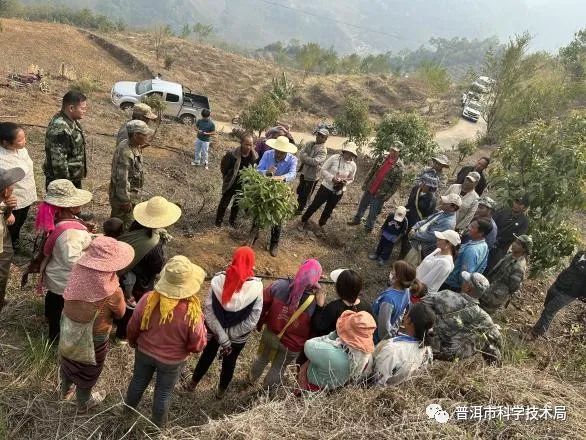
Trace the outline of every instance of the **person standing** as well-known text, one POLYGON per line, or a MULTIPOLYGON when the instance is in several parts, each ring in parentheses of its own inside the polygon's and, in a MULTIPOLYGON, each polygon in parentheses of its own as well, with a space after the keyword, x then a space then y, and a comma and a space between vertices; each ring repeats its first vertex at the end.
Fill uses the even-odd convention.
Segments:
POLYGON ((262 280, 254 277, 255 253, 250 247, 239 247, 234 253, 231 265, 227 268, 226 272, 216 274, 212 280, 209 294, 206 300, 204 308, 205 323, 208 330, 208 342, 194 370, 191 381, 184 387, 188 391, 194 391, 211 366, 219 350, 222 364, 219 383, 216 393, 216 398, 222 398, 225 394, 232 379, 238 357, 245 345, 248 338, 257 325, 263 308, 263 287, 262 280))
POLYGON ((298 200, 298 206, 297 215, 301 214, 305 208, 306 204, 313 192, 320 176, 320 170, 322 165, 326 161, 327 155, 327 150, 325 144, 329 135, 329 131, 325 128, 319 128, 316 132, 316 140, 308 143, 300 150, 299 155, 300 166, 298 171, 300 179, 297 189, 298 200))
POLYGON ((140 200, 139 193, 144 183, 144 176, 142 154, 142 150, 148 146, 148 139, 154 133, 144 121, 134 120, 127 123, 128 140, 123 140, 116 148, 112 161, 109 197, 111 208, 111 217, 120 218, 124 223, 125 230, 129 227, 133 220, 132 210, 140 200))
POLYGON ((388 215, 381 229, 381 234, 378 245, 374 252, 368 255, 369 260, 376 260, 381 267, 387 263, 391 256, 395 243, 399 241, 403 236, 407 234, 408 226, 408 222, 406 218, 407 210, 404 206, 397 206, 395 210, 388 215))
POLYGON ((384 204, 399 188, 403 177, 404 169, 404 165, 399 157, 400 151, 403 146, 401 141, 395 141, 391 147, 389 153, 386 158, 380 158, 375 162, 366 178, 365 182, 362 188, 364 192, 360 201, 357 212, 353 220, 346 223, 351 226, 359 225, 368 207, 369 211, 365 227, 367 233, 372 232, 376 220, 382 209, 384 204))
POLYGON ((480 304, 481 308, 491 315, 499 308, 506 307, 514 295, 520 288, 526 273, 527 267, 527 257, 530 255, 532 246, 532 237, 525 235, 517 236, 511 247, 511 252, 498 262, 492 270, 488 271, 486 276, 490 283, 490 287, 480 299, 480 304))
POLYGON ((232 206, 230 211, 229 222, 230 226, 236 227, 236 221, 239 210, 237 192, 241 190, 240 171, 255 164, 257 160, 257 154, 253 148, 253 136, 249 133, 245 133, 241 138, 239 147, 226 153, 222 159, 220 169, 223 177, 222 194, 217 210, 215 223, 216 227, 221 227, 226 210, 232 200, 232 206))
POLYGON ((436 242, 437 238, 434 232, 441 232, 454 229, 456 224, 456 213, 459 209, 461 205, 461 199, 459 195, 455 194, 450 194, 439 199, 441 203, 438 211, 426 219, 415 224, 409 233, 410 244, 412 248, 419 252, 421 258, 424 258, 436 249, 436 242))
POLYGON ((479 173, 479 179, 478 183, 476 187, 476 192, 479 196, 483 194, 487 186, 487 181, 484 172, 488 167, 490 163, 490 158, 486 157, 482 157, 477 161, 476 165, 472 166, 466 166, 461 169, 458 173, 456 180, 456 184, 463 184, 466 178, 470 172, 475 172, 479 173))
POLYGON ((445 194, 445 195, 454 194, 460 195, 462 203, 457 213, 456 225, 455 230, 460 233, 465 232, 472 220, 477 210, 479 195, 476 193, 475 188, 480 178, 480 174, 474 171, 468 174, 465 179, 463 184, 454 184, 449 187, 445 194))
POLYGON ((586 282, 586 250, 580 250, 573 258, 569 266, 560 273, 553 284, 549 289, 545 298, 544 308, 539 319, 527 335, 528 340, 533 340, 546 334, 556 314, 562 309, 577 299, 586 301, 586 294, 585 290, 586 282))
POLYGON ((45 152, 46 156, 43 169, 46 180, 46 187, 53 181, 59 179, 66 179, 71 181, 77 189, 82 189, 82 180, 87 176, 86 145, 85 135, 79 121, 84 117, 87 110, 87 97, 80 92, 72 90, 63 95, 61 110, 51 119, 46 130, 45 141, 45 152))
MULTIPOLYGON (((267 177, 281 182, 290 183, 295 180, 297 169, 297 157, 294 155, 297 151, 296 146, 290 143, 288 137, 281 136, 276 139, 271 139, 267 141, 267 145, 273 149, 265 152, 258 166, 257 171, 267 177)), ((270 250, 270 255, 276 258, 278 251, 278 246, 282 228, 281 224, 271 227, 270 250)), ((259 230, 257 226, 253 224, 253 228, 251 231, 251 245, 257 240, 259 234, 259 230)))
POLYGON ((255 145, 255 150, 258 156, 257 162, 260 162, 264 153, 270 150, 271 148, 266 142, 271 139, 276 139, 281 136, 286 136, 291 144, 295 145, 295 141, 287 127, 280 125, 278 125, 266 130, 264 138, 259 138, 255 145))
POLYGON ((103 398, 100 394, 92 395, 92 389, 100 377, 109 348, 109 335, 112 327, 113 319, 123 316, 125 308, 124 298, 116 272, 122 269, 133 260, 134 250, 127 244, 119 242, 112 238, 100 236, 93 240, 85 253, 74 266, 63 294, 64 304, 59 341, 61 392, 62 399, 66 400, 76 391, 78 412, 86 412, 99 404, 103 398))
POLYGON ((211 118, 211 113, 209 109, 203 109, 201 113, 202 118, 198 119, 196 122, 197 136, 195 144, 195 148, 194 159, 190 165, 197 166, 203 165, 207 171, 208 169, 208 153, 211 137, 216 134, 216 130, 215 125, 211 118))
POLYGON ((129 384, 124 404, 136 409, 156 372, 151 421, 161 428, 166 424, 174 388, 180 377, 182 369, 188 356, 192 353, 200 353, 207 343, 207 334, 200 301, 198 294, 205 279, 205 271, 200 267, 192 263, 185 256, 175 256, 166 264, 154 290, 144 295, 139 302, 128 326, 128 337, 130 346, 135 349, 135 357, 133 375, 129 384))
POLYGON ((0 266, 0 313, 6 303, 5 297, 6 293, 6 289, 9 277, 11 264, 14 253, 7 225, 14 222, 14 217, 11 212, 17 205, 17 199, 12 193, 12 186, 25 177, 25 173, 23 169, 19 168, 12 168, 8 169, 0 169, 0 266))
MULTIPOLYGON (((131 120, 139 120, 144 122, 148 124, 157 119, 157 115, 152 111, 151 107, 144 103, 138 103, 133 106, 132 116, 131 120)), ((120 144, 123 140, 128 140, 127 122, 125 122, 119 130, 117 136, 116 145, 120 144)))
POLYGON ((16 199, 16 208, 11 211, 14 218, 14 223, 8 226, 13 248, 15 252, 21 251, 20 240, 20 231, 26 220, 31 205, 37 201, 37 195, 34 175, 33 162, 28 153, 26 146, 26 138, 24 130, 21 126, 10 122, 0 123, 0 168, 5 170, 17 167, 22 169, 25 174, 23 179, 14 183, 13 194, 16 199))
POLYGON ((527 214, 527 210, 529 207, 529 197, 526 194, 513 200, 511 208, 506 207, 496 212, 494 219, 498 229, 496 244, 491 250, 489 258, 488 270, 492 269, 507 253, 514 240, 515 235, 520 236, 526 234, 529 228, 529 220, 527 214))
POLYGON ((416 271, 416 278, 427 287, 427 294, 432 294, 437 292, 446 280, 454 268, 454 259, 456 258, 457 248, 460 244, 460 237, 458 233, 452 230, 448 230, 441 232, 433 232, 437 239, 436 246, 438 248, 422 260, 416 271))
MULTIPOLYGON (((490 253, 490 251, 496 244, 498 228, 493 218, 493 213, 496 206, 496 202, 491 198, 487 196, 483 196, 478 199, 478 206, 475 214, 473 220, 484 219, 490 222, 492 228, 489 234, 485 237, 490 253)), ((470 240, 469 235, 465 234, 462 238, 462 243, 465 243, 470 240)))
POLYGON ((354 182, 356 171, 357 145, 352 142, 346 142, 342 148, 342 153, 332 155, 324 164, 320 172, 322 182, 312 202, 303 215, 297 229, 303 231, 312 215, 323 205, 325 205, 318 223, 320 230, 323 234, 323 228, 329 219, 333 211, 343 196, 348 184, 354 182))
POLYGON ((443 171, 449 169, 449 160, 447 156, 442 154, 433 157, 431 162, 431 166, 424 167, 424 168, 414 183, 417 185, 421 183, 423 176, 427 176, 437 180, 438 184, 436 189, 443 189, 447 185, 448 177, 443 171))
POLYGON ((462 245, 455 262, 455 267, 440 290, 445 289, 449 289, 455 291, 459 291, 463 280, 462 275, 463 272, 476 273, 482 274, 486 268, 488 257, 488 248, 485 238, 490 231, 491 225, 487 220, 481 219, 479 220, 474 220, 470 225, 468 229, 468 233, 470 237, 470 241, 462 245))

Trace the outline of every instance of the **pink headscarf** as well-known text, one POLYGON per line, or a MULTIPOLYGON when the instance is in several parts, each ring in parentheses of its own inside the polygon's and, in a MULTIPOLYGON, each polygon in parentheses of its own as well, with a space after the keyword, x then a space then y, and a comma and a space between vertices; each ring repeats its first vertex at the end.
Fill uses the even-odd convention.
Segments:
POLYGON ((289 304, 297 306, 304 292, 311 287, 321 288, 318 282, 322 274, 322 268, 319 262, 315 259, 308 259, 299 268, 295 277, 290 285, 289 304))
POLYGON ((36 217, 35 222, 35 227, 38 232, 52 232, 55 228, 55 216, 60 208, 49 204, 43 201, 39 206, 36 217))

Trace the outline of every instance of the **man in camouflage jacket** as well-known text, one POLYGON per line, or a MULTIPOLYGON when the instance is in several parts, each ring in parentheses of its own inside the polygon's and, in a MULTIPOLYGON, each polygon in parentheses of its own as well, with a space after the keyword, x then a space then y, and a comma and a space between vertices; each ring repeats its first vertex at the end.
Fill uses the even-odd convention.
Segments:
POLYGON ((149 128, 145 122, 140 120, 131 120, 126 126, 129 138, 119 143, 116 148, 112 162, 111 175, 111 181, 109 189, 109 198, 112 210, 111 217, 115 217, 123 220, 125 229, 130 226, 133 220, 133 209, 136 204, 140 202, 140 195, 139 193, 143 186, 144 181, 142 155, 142 149, 147 146, 148 137, 152 135, 153 131, 149 128))
POLYGON ((64 95, 62 102, 62 109, 51 120, 46 130, 45 143, 46 158, 43 168, 47 185, 54 180, 61 179, 68 179, 78 188, 82 188, 82 179, 87 176, 86 150, 86 142, 84 133, 79 121, 84 117, 87 107, 87 98, 82 93, 75 91, 70 91, 64 95))
POLYGON ((360 201, 357 212, 353 220, 346 223, 351 226, 359 225, 368 207, 369 213, 366 221, 365 228, 368 233, 373 230, 376 220, 382 209, 384 204, 400 187, 404 171, 404 165, 399 157, 400 149, 404 146, 400 141, 396 141, 391 147, 387 157, 378 159, 372 167, 368 174, 362 187, 364 192, 360 201))
POLYGON ((499 363, 501 359, 502 340, 499 327, 493 322, 491 317, 479 307, 478 298, 489 288, 489 282, 482 274, 463 272, 462 276, 464 280, 462 287, 462 293, 446 290, 433 294, 424 297, 422 301, 433 309, 436 315, 436 321, 431 339, 431 345, 436 359, 452 361, 469 357, 479 351, 487 361, 499 363))

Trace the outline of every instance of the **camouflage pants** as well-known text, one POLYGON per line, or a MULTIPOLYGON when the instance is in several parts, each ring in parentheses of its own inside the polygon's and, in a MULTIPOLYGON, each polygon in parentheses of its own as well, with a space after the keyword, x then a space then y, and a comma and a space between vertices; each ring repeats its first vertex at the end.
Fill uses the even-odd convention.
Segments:
POLYGON ((123 209, 121 204, 115 202, 111 202, 111 213, 110 217, 117 218, 123 221, 124 227, 124 231, 127 231, 130 226, 134 220, 133 214, 133 210, 136 203, 132 203, 132 208, 127 212, 123 209))

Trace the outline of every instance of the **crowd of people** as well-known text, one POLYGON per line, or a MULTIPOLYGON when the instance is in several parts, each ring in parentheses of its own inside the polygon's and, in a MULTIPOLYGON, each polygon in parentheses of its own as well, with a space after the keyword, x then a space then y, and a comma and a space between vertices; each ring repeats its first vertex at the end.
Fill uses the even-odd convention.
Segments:
MULTIPOLYGON (((80 123, 87 109, 87 97, 72 90, 63 97, 62 108, 50 121, 45 138, 45 195, 36 210, 35 225, 38 246, 21 282, 24 287, 30 274, 38 274, 37 291, 44 296, 49 339, 57 345, 60 358, 60 398, 76 398, 79 413, 98 406, 103 396, 93 392, 107 357, 111 332, 135 349, 133 374, 125 396, 126 410, 137 407, 155 374, 152 420, 158 427, 166 424, 173 390, 181 379, 186 360, 193 353, 201 353, 191 377, 182 386, 187 393, 195 391, 219 353, 221 371, 216 396, 221 399, 229 389, 240 353, 256 328, 261 334, 257 352, 248 374, 249 385, 261 381, 268 390, 280 386, 290 365, 295 365, 296 393, 335 389, 350 384, 376 386, 400 384, 434 359, 452 361, 480 353, 486 361, 498 364, 502 359, 502 334, 493 319, 495 311, 506 307, 518 292, 530 261, 533 240, 527 234, 530 197, 522 194, 510 201, 496 201, 482 193, 490 191, 490 181, 484 173, 491 159, 485 158, 459 172, 455 183, 448 185, 448 157, 437 154, 413 181, 405 206, 398 205, 385 214, 377 247, 367 256, 378 265, 389 267, 388 287, 371 303, 365 298, 362 274, 348 267, 330 272, 338 298, 326 304, 322 265, 315 258, 304 261, 293 278, 276 280, 265 287, 255 273, 255 242, 260 231, 253 220, 250 245, 237 248, 227 269, 212 276, 208 293, 203 292, 206 271, 182 255, 167 258, 168 229, 180 219, 182 209, 159 195, 142 201, 143 172, 142 150, 148 146, 153 133, 148 124, 157 117, 146 104, 135 104, 132 119, 120 128, 113 158, 109 191, 112 217, 105 221, 100 234, 83 211, 93 195, 82 188, 87 173, 86 138, 80 123)), ((358 154, 356 145, 346 141, 340 152, 327 157, 328 130, 322 127, 315 130, 316 140, 298 147, 286 127, 276 126, 256 142, 251 134, 241 136, 240 146, 226 153, 219 164, 223 182, 215 223, 219 228, 231 203, 229 225, 236 226, 241 169, 253 167, 268 178, 291 184, 297 181, 299 231, 306 231, 314 214, 324 206, 317 227, 320 233, 348 188, 356 179, 358 154)), ((4 122, 0 124, 0 193, 2 252, 0 258, 0 311, 3 306, 13 253, 24 251, 19 232, 37 198, 32 161, 27 153, 25 130, 17 124, 4 122)), ((375 160, 364 181, 356 215, 347 222, 350 227, 360 226, 368 208, 364 231, 372 234, 385 205, 405 182, 405 166, 401 160, 402 142, 390 144, 388 155, 375 160)), ((586 252, 581 250, 548 290, 543 313, 527 336, 530 340, 545 334, 557 311, 585 294, 586 252)), ((208 150, 216 129, 208 110, 197 125, 194 165, 209 167, 208 150)), ((272 226, 269 253, 276 257, 282 225, 272 226)))

